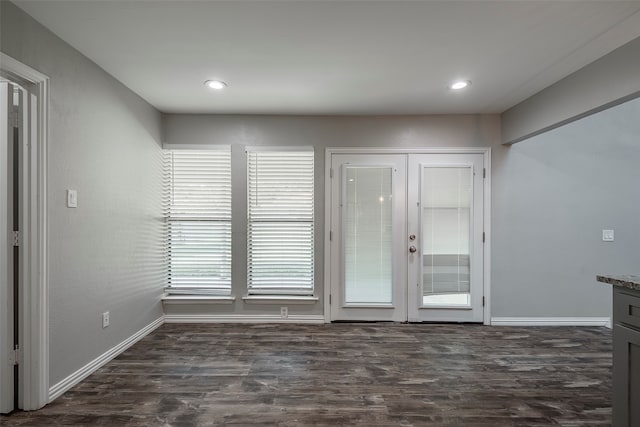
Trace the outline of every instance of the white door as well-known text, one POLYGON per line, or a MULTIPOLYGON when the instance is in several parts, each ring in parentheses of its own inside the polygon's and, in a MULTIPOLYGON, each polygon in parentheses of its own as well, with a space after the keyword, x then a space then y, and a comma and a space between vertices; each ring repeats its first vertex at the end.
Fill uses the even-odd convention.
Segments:
POLYGON ((410 154, 408 165, 408 231, 409 237, 408 270, 408 320, 413 322, 428 321, 459 322, 483 322, 483 266, 484 262, 483 223, 483 183, 483 154, 410 154))
POLYGON ((483 322, 483 254, 484 154, 448 154, 331 154, 330 313, 332 321, 340 321, 483 322))
POLYGON ((20 214, 19 185, 19 178, 21 155, 20 151, 22 135, 18 133, 18 125, 22 95, 17 87, 6 81, 0 81, 0 88, 0 413, 8 413, 17 408, 18 365, 16 365, 14 348, 18 346, 18 276, 20 269, 20 248, 14 245, 13 236, 14 230, 18 230, 20 214))
POLYGON ((406 321, 406 210, 406 156, 401 154, 396 155, 356 154, 337 154, 332 156, 331 205, 331 320, 363 320, 406 321))

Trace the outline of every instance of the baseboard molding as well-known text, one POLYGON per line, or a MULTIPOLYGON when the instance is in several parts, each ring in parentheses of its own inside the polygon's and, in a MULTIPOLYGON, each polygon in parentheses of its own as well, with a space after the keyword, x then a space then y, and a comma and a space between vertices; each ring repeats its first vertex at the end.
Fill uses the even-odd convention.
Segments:
POLYGON ((277 315, 236 315, 230 314, 226 315, 210 314, 165 314, 165 322, 168 323, 288 323, 307 324, 311 323, 316 324, 324 323, 324 315, 290 315, 286 318, 282 318, 277 315))
POLYGON ((56 384, 49 389, 49 403, 54 400, 86 378, 98 369, 120 354, 164 323, 164 315, 150 324, 96 358, 84 366, 56 384))
POLYGON ((611 328, 611 319, 608 317, 491 317, 491 326, 602 326, 611 328))

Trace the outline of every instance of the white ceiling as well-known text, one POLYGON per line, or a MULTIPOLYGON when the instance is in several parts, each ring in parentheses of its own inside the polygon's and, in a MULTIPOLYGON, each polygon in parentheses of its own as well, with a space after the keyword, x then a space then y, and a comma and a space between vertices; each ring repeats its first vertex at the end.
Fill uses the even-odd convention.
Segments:
POLYGON ((401 1, 324 1, 219 1, 13 0, 21 8, 163 112, 190 113, 359 115, 376 114, 499 113, 640 35, 640 1, 484 1, 401 1), (470 79, 473 86, 461 93, 449 91, 446 84, 457 78, 470 79), (207 90, 202 83, 207 79, 222 79, 230 85, 223 93, 207 90))

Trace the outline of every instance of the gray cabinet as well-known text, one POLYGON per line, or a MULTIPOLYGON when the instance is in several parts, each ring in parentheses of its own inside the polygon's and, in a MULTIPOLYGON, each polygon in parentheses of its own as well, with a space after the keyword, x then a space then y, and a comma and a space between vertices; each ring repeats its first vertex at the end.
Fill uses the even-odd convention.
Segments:
POLYGON ((614 308, 613 313, 614 317, 613 340, 613 427, 635 427, 640 426, 640 291, 614 287, 613 294, 614 308))

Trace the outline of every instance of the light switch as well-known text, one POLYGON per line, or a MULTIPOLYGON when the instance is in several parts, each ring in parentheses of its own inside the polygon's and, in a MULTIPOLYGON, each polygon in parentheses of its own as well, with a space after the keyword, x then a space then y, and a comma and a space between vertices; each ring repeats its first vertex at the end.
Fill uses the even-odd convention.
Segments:
POLYGON ((604 230, 603 228, 602 233, 602 241, 614 241, 614 230, 604 230))
POLYGON ((77 190, 73 190, 69 189, 67 191, 67 207, 70 208, 77 208, 77 190))

